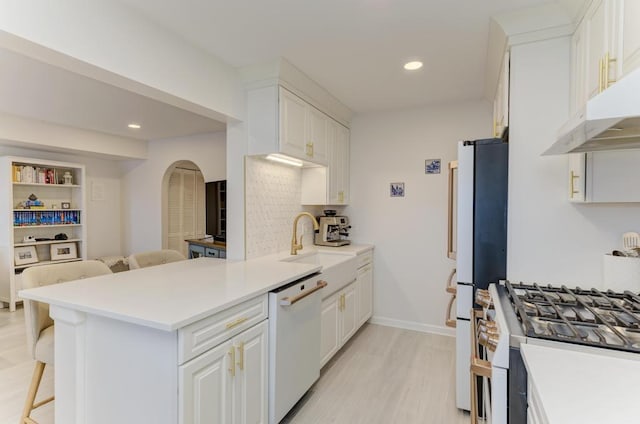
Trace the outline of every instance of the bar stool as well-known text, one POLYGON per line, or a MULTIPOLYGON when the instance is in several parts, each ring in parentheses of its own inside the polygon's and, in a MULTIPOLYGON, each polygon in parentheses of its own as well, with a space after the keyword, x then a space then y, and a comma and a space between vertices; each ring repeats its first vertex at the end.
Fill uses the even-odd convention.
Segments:
POLYGON ((129 265, 130 269, 136 269, 159 265, 172 262, 186 260, 185 256, 177 251, 169 249, 162 249, 164 250, 150 251, 133 254, 128 257, 129 265))
MULTIPOLYGON (((28 346, 31 355, 36 361, 34 371, 21 418, 20 424, 37 424, 30 416, 31 412, 35 409, 54 400, 53 396, 38 402, 35 400, 45 367, 54 364, 54 323, 49 314, 49 305, 45 303, 24 299, 25 320, 28 346)), ((82 261, 30 267, 22 273, 22 285, 24 289, 34 288, 112 273, 108 266, 101 261, 82 261)))

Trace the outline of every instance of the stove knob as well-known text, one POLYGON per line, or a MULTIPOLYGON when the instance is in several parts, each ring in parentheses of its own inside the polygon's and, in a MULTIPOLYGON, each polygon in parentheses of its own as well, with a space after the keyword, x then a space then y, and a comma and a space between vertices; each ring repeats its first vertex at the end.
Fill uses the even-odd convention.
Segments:
POLYGON ((477 304, 478 304, 485 308, 489 308, 492 302, 491 297, 488 291, 486 290, 478 289, 476 292, 475 300, 477 304))
POLYGON ((487 349, 493 352, 496 350, 499 340, 499 334, 495 333, 496 334, 489 334, 487 337, 487 346, 486 344, 487 349))

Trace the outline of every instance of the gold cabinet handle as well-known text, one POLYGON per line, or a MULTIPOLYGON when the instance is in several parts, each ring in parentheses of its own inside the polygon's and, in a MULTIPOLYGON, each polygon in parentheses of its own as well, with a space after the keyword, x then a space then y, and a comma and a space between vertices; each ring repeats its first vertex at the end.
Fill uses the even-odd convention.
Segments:
POLYGON ((235 364, 236 360, 235 351, 235 347, 233 346, 232 345, 228 353, 228 354, 230 358, 230 366, 229 371, 232 377, 235 377, 235 364))
POLYGON ((313 157, 314 155, 314 143, 312 142, 310 142, 306 144, 306 155, 310 157, 313 157))
POLYGON ((243 323, 249 319, 246 317, 242 317, 240 318, 239 318, 226 324, 226 329, 231 329, 243 323))
POLYGON ((296 296, 283 298, 280 302, 280 306, 290 306, 310 295, 317 291, 322 289, 328 285, 328 282, 324 280, 318 280, 315 286, 302 292, 296 296))
POLYGON ((239 346, 237 347, 239 355, 238 367, 240 370, 244 370, 244 342, 241 342, 239 346))
POLYGON ((344 193, 343 191, 339 191, 338 194, 338 200, 340 203, 344 203, 344 193))
POLYGON ((575 171, 570 171, 570 198, 574 198, 574 194, 578 194, 580 190, 575 190, 575 180, 581 177, 573 172, 575 171))
POLYGON ((456 294, 453 294, 451 297, 447 307, 446 318, 445 324, 447 327, 456 328, 457 323, 455 319, 451 319, 451 314, 453 303, 454 302, 456 298, 456 294))

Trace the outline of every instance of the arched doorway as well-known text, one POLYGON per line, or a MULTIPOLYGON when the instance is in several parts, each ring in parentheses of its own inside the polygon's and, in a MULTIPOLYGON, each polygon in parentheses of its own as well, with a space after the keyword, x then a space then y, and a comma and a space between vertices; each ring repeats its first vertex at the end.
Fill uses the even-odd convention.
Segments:
POLYGON ((205 234, 206 207, 205 202, 205 185, 204 178, 200 169, 196 164, 190 161, 177 161, 167 168, 163 180, 163 248, 176 250, 188 257, 188 246, 185 240, 203 238, 205 234))

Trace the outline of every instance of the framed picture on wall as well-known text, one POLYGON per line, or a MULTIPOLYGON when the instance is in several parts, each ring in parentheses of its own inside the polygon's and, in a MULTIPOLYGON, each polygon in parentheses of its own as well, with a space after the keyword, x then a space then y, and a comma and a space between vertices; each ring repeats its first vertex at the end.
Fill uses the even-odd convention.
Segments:
POLYGON ((23 246, 21 247, 16 247, 14 250, 14 261, 16 266, 24 265, 39 262, 35 246, 23 246))
POLYGON ((402 182, 396 182, 394 183, 390 183, 390 196, 393 197, 404 197, 405 192, 404 183, 402 182))
POLYGON ((441 159, 426 159, 425 162, 425 174, 439 174, 441 170, 441 159))
POLYGON ((59 243, 50 245, 50 255, 52 261, 58 260, 73 259, 77 258, 77 250, 76 243, 72 242, 66 243, 59 243))

